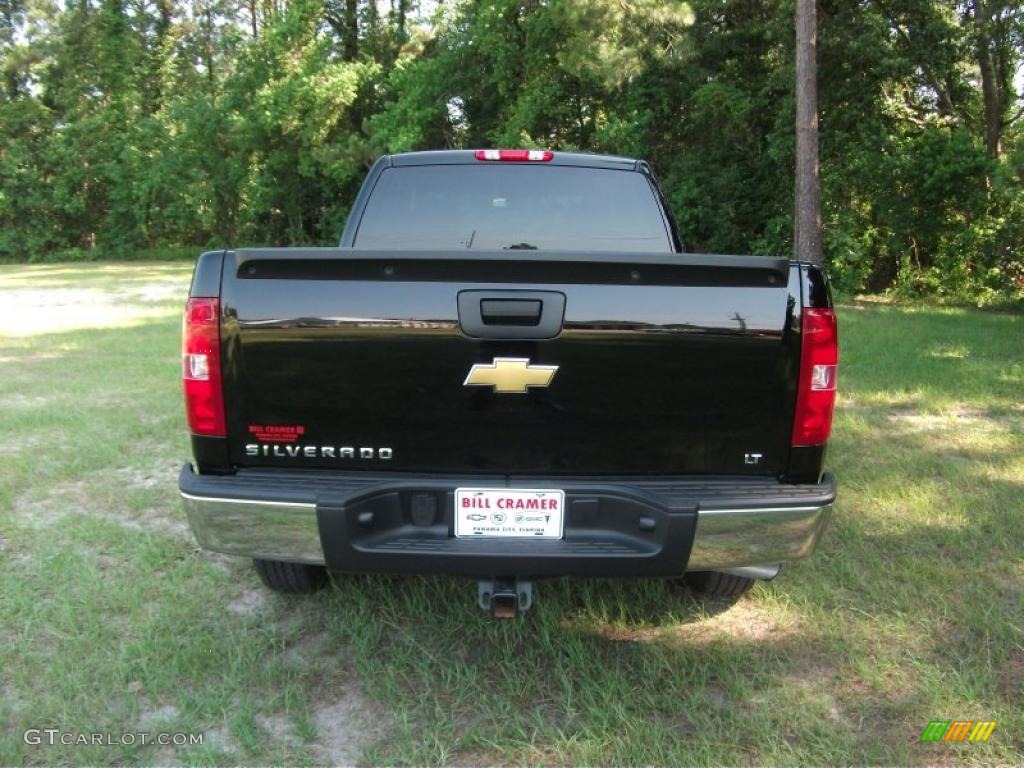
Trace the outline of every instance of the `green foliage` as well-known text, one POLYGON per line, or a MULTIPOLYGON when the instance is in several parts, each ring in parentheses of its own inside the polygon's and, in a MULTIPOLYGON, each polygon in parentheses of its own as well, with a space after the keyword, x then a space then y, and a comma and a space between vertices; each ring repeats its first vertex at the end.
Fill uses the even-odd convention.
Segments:
MULTIPOLYGON (((76 253, 124 259, 152 249, 335 242, 369 163, 380 153, 444 147, 537 146, 647 157, 657 171, 690 250, 784 254, 791 252, 794 99, 792 5, 788 2, 617 0, 495 0, 438 4, 428 18, 411 2, 393 2, 387 14, 368 0, 298 0, 190 5, 170 0, 139 6, 120 0, 81 0, 59 7, 46 0, 9 0, 0 40, 0 260, 53 259, 76 253)), ((1023 63, 1024 11, 1008 1, 960 6, 947 0, 829 1, 820 2, 821 165, 826 258, 840 290, 886 290, 984 303, 1020 299, 1024 290, 1024 121, 1015 73, 1023 63)))

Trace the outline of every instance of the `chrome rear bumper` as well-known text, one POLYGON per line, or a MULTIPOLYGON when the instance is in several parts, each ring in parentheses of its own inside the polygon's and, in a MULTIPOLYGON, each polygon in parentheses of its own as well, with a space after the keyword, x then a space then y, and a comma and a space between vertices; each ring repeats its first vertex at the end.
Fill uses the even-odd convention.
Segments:
POLYGON ((315 503, 282 502, 202 497, 181 492, 181 496, 194 534, 201 547, 225 554, 323 565, 325 560, 320 537, 315 503))
MULTIPOLYGON (((805 557, 814 550, 832 510, 833 488, 830 496, 819 497, 815 503, 762 506, 750 498, 745 506, 704 508, 699 503, 696 508, 696 526, 691 549, 684 568, 684 554, 679 555, 679 571, 730 570, 760 578, 771 578, 782 563, 805 557)), ((181 491, 183 503, 196 539, 202 547, 226 554, 316 564, 326 564, 316 503, 206 495, 181 491)))
MULTIPOLYGON (((687 567, 687 571, 719 570, 734 569, 742 567, 775 565, 805 557, 814 550, 832 512, 833 504, 819 506, 752 509, 733 509, 699 510, 696 533, 687 567)), ((766 573, 759 578, 771 578, 766 573)))

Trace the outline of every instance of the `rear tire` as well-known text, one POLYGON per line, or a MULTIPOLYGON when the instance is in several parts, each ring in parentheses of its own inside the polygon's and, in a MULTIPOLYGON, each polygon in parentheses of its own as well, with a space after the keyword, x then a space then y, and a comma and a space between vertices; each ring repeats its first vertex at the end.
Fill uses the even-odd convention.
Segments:
POLYGON ((324 586, 327 582, 327 571, 324 567, 299 563, 260 559, 254 559, 253 563, 261 580, 266 587, 277 592, 293 594, 306 594, 315 592, 324 586))
POLYGON ((685 584, 692 590, 706 597, 713 598, 738 598, 750 590, 755 583, 755 579, 714 571, 686 573, 683 579, 685 584))

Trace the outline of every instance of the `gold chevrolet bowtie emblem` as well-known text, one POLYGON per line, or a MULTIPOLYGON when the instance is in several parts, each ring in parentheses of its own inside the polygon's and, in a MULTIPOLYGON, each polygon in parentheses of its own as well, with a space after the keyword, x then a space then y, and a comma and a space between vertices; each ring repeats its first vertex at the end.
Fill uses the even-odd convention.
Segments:
POLYGON ((495 358, 491 364, 476 363, 472 366, 464 382, 464 386, 492 386, 495 393, 526 393, 528 387, 548 387, 559 367, 554 365, 531 365, 528 358, 495 358))

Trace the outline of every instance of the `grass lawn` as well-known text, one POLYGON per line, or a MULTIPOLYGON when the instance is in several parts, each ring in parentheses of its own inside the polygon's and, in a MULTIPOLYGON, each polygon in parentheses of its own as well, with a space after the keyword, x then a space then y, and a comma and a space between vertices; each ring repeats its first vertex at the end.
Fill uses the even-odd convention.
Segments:
POLYGON ((533 764, 1024 763, 1024 317, 860 302, 841 307, 841 397, 829 462, 841 485, 838 510, 818 552, 724 611, 661 582, 564 581, 539 584, 535 608, 520 622, 488 622, 476 607, 474 583, 428 578, 342 578, 318 596, 290 599, 263 591, 249 563, 196 550, 177 500, 176 471, 188 455, 179 390, 178 335, 188 264, 0 266, 0 764, 244 763, 533 764), (205 734, 203 746, 32 746, 22 740, 24 729, 48 727, 77 732, 188 732, 205 734), (918 743, 929 720, 997 720, 988 743, 918 743))

